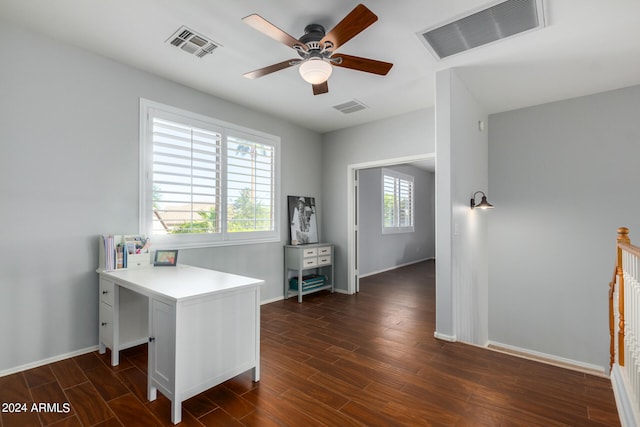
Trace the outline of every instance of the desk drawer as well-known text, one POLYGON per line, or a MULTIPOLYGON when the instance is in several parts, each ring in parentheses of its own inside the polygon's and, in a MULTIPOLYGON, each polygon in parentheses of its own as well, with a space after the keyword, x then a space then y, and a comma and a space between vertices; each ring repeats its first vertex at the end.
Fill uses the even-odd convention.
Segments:
POLYGON ((319 266, 326 265, 330 265, 332 261, 331 260, 331 255, 328 255, 324 256, 319 256, 318 259, 317 265, 319 266))
POLYGON ((303 257, 307 258, 305 257, 317 256, 318 252, 317 253, 317 248, 305 248, 303 252, 303 257))
POLYGON ((100 281, 99 292, 100 302, 108 305, 113 307, 114 303, 115 287, 114 283, 101 278, 100 281))
POLYGON ((303 267, 306 268, 314 267, 318 265, 318 258, 316 257, 312 257, 314 258, 305 258, 303 261, 303 267))
POLYGON ((318 254, 319 256, 326 255, 331 255, 331 246, 328 246, 324 247, 319 247, 318 250, 318 254))
POLYGON ((104 303, 100 303, 99 312, 99 335, 100 341, 113 350, 113 334, 114 330, 113 326, 114 320, 112 307, 104 303))

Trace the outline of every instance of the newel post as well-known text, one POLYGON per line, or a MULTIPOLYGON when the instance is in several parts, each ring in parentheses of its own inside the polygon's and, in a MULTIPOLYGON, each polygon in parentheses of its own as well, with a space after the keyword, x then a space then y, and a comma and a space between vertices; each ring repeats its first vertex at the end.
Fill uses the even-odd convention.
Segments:
POLYGON ((618 357, 619 365, 624 367, 624 353, 625 321, 624 289, 623 257, 622 248, 618 245, 621 243, 630 244, 629 231, 628 227, 621 227, 616 231, 618 232, 617 243, 617 257, 616 268, 618 279, 618 309, 619 313, 618 336, 618 357))

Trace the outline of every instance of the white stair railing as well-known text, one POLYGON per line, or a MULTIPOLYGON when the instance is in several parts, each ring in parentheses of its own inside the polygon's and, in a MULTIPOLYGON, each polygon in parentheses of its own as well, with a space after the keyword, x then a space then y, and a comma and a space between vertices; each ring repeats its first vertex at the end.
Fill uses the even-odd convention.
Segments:
POLYGON ((628 228, 622 227, 618 229, 616 266, 613 279, 610 284, 609 299, 610 316, 609 321, 611 337, 610 349, 611 355, 611 378, 622 426, 640 426, 640 248, 632 245, 628 236, 629 232, 628 228))

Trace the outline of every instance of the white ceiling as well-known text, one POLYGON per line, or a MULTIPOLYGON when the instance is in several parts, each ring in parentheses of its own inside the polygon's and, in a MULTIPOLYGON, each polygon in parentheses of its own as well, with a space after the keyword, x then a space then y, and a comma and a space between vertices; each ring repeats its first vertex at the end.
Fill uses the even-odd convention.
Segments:
POLYGON ((329 81, 329 93, 315 96, 294 67, 254 80, 243 78, 242 73, 296 57, 293 50, 258 32, 241 21, 243 17, 255 12, 297 39, 308 23, 319 23, 329 30, 356 6, 357 2, 338 0, 236 0, 0 0, 0 17, 28 27, 44 34, 219 97, 278 116, 318 132, 325 132, 434 106, 434 72, 455 66, 478 101, 492 113, 634 85, 640 83, 640 0, 545 0, 547 27, 437 62, 419 39, 417 32, 498 2, 489 0, 369 0, 363 3, 379 17, 378 21, 340 48, 338 52, 395 63, 393 69, 384 77, 337 67, 329 81), (164 42, 183 24, 223 46, 200 60, 164 42), (367 110, 345 115, 331 106, 355 99, 369 106, 367 110))

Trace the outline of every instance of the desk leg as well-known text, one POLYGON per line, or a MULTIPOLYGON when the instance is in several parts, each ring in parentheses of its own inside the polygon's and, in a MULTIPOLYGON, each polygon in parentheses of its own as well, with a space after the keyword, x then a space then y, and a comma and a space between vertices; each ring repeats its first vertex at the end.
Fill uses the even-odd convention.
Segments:
POLYGON ((181 422, 181 403, 179 399, 175 398, 173 399, 171 403, 171 419, 173 424, 177 424, 181 422))
POLYGON ((298 303, 302 303, 303 280, 303 270, 299 270, 298 279, 298 303))

